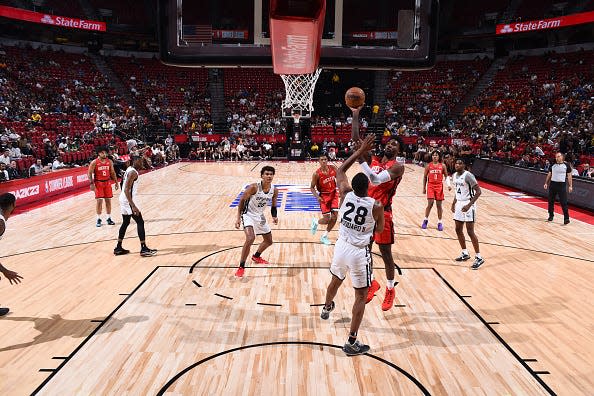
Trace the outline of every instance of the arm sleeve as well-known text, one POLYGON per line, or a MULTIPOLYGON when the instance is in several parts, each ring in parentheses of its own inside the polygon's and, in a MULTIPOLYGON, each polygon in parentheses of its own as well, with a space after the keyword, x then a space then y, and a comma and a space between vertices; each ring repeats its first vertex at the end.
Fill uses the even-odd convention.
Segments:
POLYGON ((390 181, 391 177, 388 171, 384 170, 378 174, 373 173, 373 172, 367 163, 364 162, 360 164, 362 169, 363 173, 366 174, 370 181, 374 185, 378 185, 390 181))

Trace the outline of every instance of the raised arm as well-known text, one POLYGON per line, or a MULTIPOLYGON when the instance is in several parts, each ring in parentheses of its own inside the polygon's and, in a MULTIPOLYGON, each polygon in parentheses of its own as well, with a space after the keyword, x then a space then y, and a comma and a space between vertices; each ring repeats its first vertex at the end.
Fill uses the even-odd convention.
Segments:
MULTIPOLYGON (((354 142, 359 142, 360 138, 360 122, 359 117, 360 111, 364 105, 357 108, 350 108, 352 112, 352 133, 351 140, 354 142)), ((364 162, 371 163, 371 153, 367 152, 361 155, 358 159, 359 162, 364 162)))
POLYGON ((251 196, 257 193, 257 189, 256 184, 251 184, 243 193, 238 206, 238 211, 235 226, 236 230, 240 228, 241 220, 241 216, 247 203, 247 202, 251 196))
POLYGON ((381 171, 380 173, 376 174, 370 168, 368 163, 364 162, 360 164, 362 171, 367 175, 372 185, 377 185, 401 178, 404 173, 404 166, 398 163, 394 163, 389 169, 381 171))
POLYGON ((358 142, 360 139, 359 131, 360 127, 359 115, 361 108, 362 110, 363 105, 357 108, 350 108, 352 112, 352 135, 351 139, 355 142, 358 142))
POLYGON ((346 160, 345 160, 337 170, 337 175, 336 177, 337 185, 342 196, 352 190, 349 183, 348 179, 346 175, 346 171, 357 161, 358 157, 367 152, 373 147, 373 135, 369 135, 365 140, 361 142, 360 147, 346 160))

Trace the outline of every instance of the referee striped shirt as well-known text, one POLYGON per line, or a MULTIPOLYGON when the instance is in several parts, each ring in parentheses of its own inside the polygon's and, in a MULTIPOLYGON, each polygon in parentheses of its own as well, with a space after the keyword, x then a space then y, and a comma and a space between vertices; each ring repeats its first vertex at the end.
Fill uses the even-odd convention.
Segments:
POLYGON ((567 174, 570 174, 572 170, 570 165, 566 162, 564 162, 560 164, 559 163, 555 163, 551 168, 552 178, 551 176, 551 181, 556 182, 565 183, 567 179, 567 174))

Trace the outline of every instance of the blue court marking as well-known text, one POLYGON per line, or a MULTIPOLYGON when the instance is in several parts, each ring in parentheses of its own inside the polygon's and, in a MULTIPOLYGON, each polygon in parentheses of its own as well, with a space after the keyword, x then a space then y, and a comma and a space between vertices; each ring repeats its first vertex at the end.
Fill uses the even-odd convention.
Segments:
MULTIPOLYGON (((277 203, 279 208, 283 208, 284 203, 284 212, 320 212, 319 204, 316 198, 312 194, 308 185, 276 184, 275 187, 279 190, 277 203), (286 195, 286 200, 284 199, 286 195)), ((229 208, 236 208, 247 185, 244 188, 232 202, 229 208)), ((271 206, 271 201, 269 199, 268 206, 271 206)))

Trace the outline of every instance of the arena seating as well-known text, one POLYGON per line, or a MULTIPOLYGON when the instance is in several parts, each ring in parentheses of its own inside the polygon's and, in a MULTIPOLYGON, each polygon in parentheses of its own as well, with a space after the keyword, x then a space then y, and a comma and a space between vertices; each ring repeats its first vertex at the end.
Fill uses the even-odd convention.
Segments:
MULTIPOLYGON (((104 76, 98 71, 86 55, 28 48, 2 47, 6 55, 4 62, 6 66, 0 70, 0 78, 5 78, 7 82, 3 89, 3 99, 12 104, 0 120, 0 126, 10 129, 26 139, 33 145, 34 157, 47 159, 42 140, 46 137, 54 143, 59 136, 80 140, 79 152, 72 152, 62 160, 66 163, 85 163, 93 154, 93 143, 108 143, 122 144, 112 136, 97 136, 97 142, 83 143, 83 136, 93 131, 95 127, 91 122, 90 113, 98 110, 109 103, 115 109, 113 100, 114 92, 107 83, 104 76), (40 122, 32 122, 31 117, 36 112, 40 117, 40 122), (88 117, 83 116, 84 111, 88 112, 88 117)), ((24 168, 32 160, 27 158, 17 162, 17 166, 24 168)))
POLYGON ((142 26, 151 23, 147 14, 145 7, 139 6, 139 2, 134 0, 89 0, 90 4, 97 10, 102 9, 112 10, 112 17, 111 19, 112 23, 142 26))
POLYGON ((42 6, 42 10, 46 11, 54 15, 58 15, 79 18, 84 18, 84 13, 82 9, 78 0, 46 0, 42 6))
POLYGON ((590 98, 594 93, 591 82, 594 76, 591 66, 594 61, 594 51, 578 51, 578 52, 558 54, 553 53, 541 56, 517 57, 509 60, 505 67, 498 71, 491 86, 477 99, 475 103, 467 108, 461 122, 466 133, 470 134, 473 130, 481 129, 498 134, 505 140, 511 139, 518 140, 518 144, 510 151, 509 162, 516 162, 525 154, 529 155, 531 161, 544 161, 535 157, 532 152, 533 144, 538 144, 548 159, 556 148, 548 141, 559 143, 564 134, 571 143, 573 153, 580 156, 585 148, 575 147, 582 140, 588 140, 587 121, 594 111, 594 106, 590 98), (484 124, 485 117, 489 117, 491 124, 485 128, 478 128, 484 124))
POLYGON ((540 19, 550 17, 547 13, 551 8, 553 4, 553 0, 523 0, 517 10, 516 15, 521 20, 529 20, 540 19))
MULTIPOLYGON (((571 53, 510 58, 503 68, 497 72, 491 85, 465 111, 463 116, 456 120, 451 115, 452 109, 470 90, 490 65, 490 60, 441 61, 430 71, 391 73, 386 119, 392 134, 404 125, 407 134, 424 136, 437 131, 453 137, 471 139, 470 149, 477 155, 487 155, 513 163, 527 158, 530 163, 540 165, 557 150, 559 144, 570 145, 576 165, 594 162, 588 137, 587 123, 594 111, 590 98, 594 95, 591 82, 594 78, 594 51, 579 51, 571 53), (535 154, 537 145, 546 155, 540 158, 535 154), (502 143, 491 149, 493 136, 502 143)), ((47 138, 54 143, 60 136, 78 140, 78 151, 61 153, 62 160, 67 163, 84 163, 92 157, 95 146, 111 144, 125 151, 125 142, 100 127, 103 119, 119 122, 137 114, 117 95, 87 56, 28 48, 2 47, 6 54, 0 77, 6 82, 0 87, 1 101, 17 105, 6 106, 0 116, 0 127, 7 128, 26 138, 33 145, 34 157, 48 159, 42 139, 47 138), (30 117, 37 112, 42 119, 35 123, 30 117)), ((156 59, 109 57, 107 62, 130 90, 134 89, 137 103, 163 122, 179 122, 184 113, 197 111, 209 120, 210 104, 207 93, 208 72, 204 69, 183 69, 165 66, 156 59)), ((274 133, 282 132, 280 116, 280 101, 284 95, 283 82, 269 69, 227 69, 223 72, 225 101, 231 121, 232 132, 262 124, 273 125, 274 133)), ((324 140, 347 143, 351 134, 351 126, 344 120, 327 120, 311 126, 311 140, 321 144, 324 140)), ((35 158, 23 158, 17 165, 24 170, 35 158)), ((271 127, 264 132, 257 127, 251 133, 269 134, 271 127)), ((188 125, 183 125, 183 131, 188 132, 188 125)))

